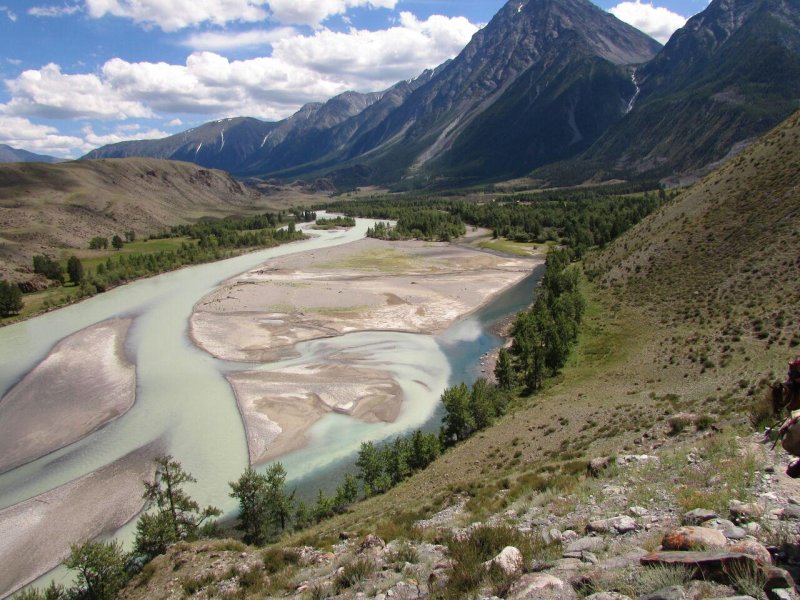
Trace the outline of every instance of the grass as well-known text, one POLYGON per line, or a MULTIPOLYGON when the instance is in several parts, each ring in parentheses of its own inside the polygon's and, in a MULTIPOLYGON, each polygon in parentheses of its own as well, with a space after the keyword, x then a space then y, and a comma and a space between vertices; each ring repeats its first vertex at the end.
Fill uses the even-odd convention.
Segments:
POLYGON ((391 248, 367 250, 352 254, 341 259, 324 263, 319 267, 329 269, 349 269, 375 271, 382 273, 399 273, 409 271, 421 265, 421 261, 403 251, 391 248))
POLYGON ((553 243, 547 243, 541 244, 530 242, 516 242, 503 238, 499 238, 486 241, 480 243, 479 247, 500 252, 511 255, 524 257, 541 254, 545 254, 553 247, 553 243))
POLYGON ((333 583, 333 587, 337 594, 342 592, 359 584, 366 580, 376 569, 375 563, 369 559, 363 558, 357 558, 344 565, 341 573, 336 576, 333 583))

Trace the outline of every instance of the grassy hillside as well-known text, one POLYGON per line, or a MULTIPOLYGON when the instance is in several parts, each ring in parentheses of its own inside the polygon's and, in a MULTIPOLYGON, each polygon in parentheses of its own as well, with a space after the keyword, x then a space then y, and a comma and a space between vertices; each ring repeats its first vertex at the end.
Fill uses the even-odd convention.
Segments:
POLYGON ((195 221, 202 217, 222 217, 264 209, 264 199, 221 171, 206 170, 194 164, 150 159, 117 159, 74 162, 51 165, 18 163, 0 166, 0 277, 18 281, 26 278, 33 254, 47 253, 57 257, 64 248, 87 248, 89 239, 98 235, 112 237, 133 229, 140 235, 157 232, 170 225, 195 221))

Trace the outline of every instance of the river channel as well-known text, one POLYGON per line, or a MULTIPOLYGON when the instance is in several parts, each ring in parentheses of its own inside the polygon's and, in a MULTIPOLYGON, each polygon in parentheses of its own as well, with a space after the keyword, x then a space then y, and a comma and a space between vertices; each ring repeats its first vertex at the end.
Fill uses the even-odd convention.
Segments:
MULTIPOLYGON (((127 413, 78 442, 0 475, 0 510, 62 485, 113 462, 148 444, 159 443, 199 480, 189 491, 201 505, 213 504, 230 513, 234 508, 227 483, 237 478, 249 461, 243 425, 226 373, 255 366, 219 361, 195 346, 189 338, 188 325, 194 303, 225 280, 279 256, 310 250, 321 250, 361 239, 373 221, 359 219, 351 230, 319 232, 318 237, 209 264, 195 266, 137 281, 80 303, 0 329, 0 398, 28 373, 64 338, 92 325, 118 316, 134 320, 124 346, 129 359, 136 365, 136 403, 127 413)), ((320 420, 309 432, 310 443, 304 448, 280 457, 293 484, 303 493, 336 479, 330 475, 350 463, 361 441, 386 439, 415 427, 436 427, 441 417, 438 398, 445 387, 455 382, 473 380, 480 375, 480 357, 502 342, 492 331, 492 325, 529 304, 541 273, 537 271, 475 313, 459 321, 439 336, 386 332, 363 332, 301 343, 297 347, 300 356, 288 362, 300 362, 332 352, 365 352, 383 369, 391 371, 405 394, 400 416, 394 423, 365 423, 335 412, 320 420)), ((117 534, 130 541, 132 527, 127 526, 117 534)))

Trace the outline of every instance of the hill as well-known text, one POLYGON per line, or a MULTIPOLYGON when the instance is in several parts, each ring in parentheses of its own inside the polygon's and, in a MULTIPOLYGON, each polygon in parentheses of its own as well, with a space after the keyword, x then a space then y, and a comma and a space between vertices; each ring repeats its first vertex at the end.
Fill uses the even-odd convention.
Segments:
POLYGON ((132 230, 141 235, 158 232, 171 225, 189 222, 208 216, 219 218, 263 208, 264 198, 222 172, 205 169, 193 164, 152 159, 117 159, 63 163, 50 165, 34 163, 0 165, 0 277, 16 281, 29 277, 32 255, 45 253, 55 255, 68 248, 86 248, 90 238, 98 235, 111 237, 132 230))
MULTIPOLYGON (((176 545, 124 591, 125 598, 144 598, 181 585, 188 594, 209 594, 221 588, 245 597, 289 595, 339 598, 355 592, 416 597, 466 597, 479 587, 485 595, 519 598, 572 598, 607 591, 638 597, 671 585, 682 588, 665 597, 728 597, 744 593, 761 597, 767 580, 755 561, 737 576, 729 569, 698 582, 693 568, 643 569, 639 559, 666 542, 663 535, 683 523, 705 523, 718 549, 737 549, 768 562, 796 557, 797 519, 788 499, 800 492, 800 485, 781 474, 788 457, 760 444, 750 425, 769 381, 779 378, 800 344, 798 324, 797 221, 800 202, 800 112, 737 157, 586 260, 588 307, 579 343, 567 366, 536 396, 522 399, 512 414, 444 454, 428 468, 384 494, 354 505, 344 514, 289 537, 277 548, 262 552, 231 541, 176 545), (508 544, 523 549, 523 575, 486 575, 481 563, 508 544), (610 456, 596 465, 616 464, 595 479, 583 477, 590 459, 610 456), (699 517, 682 513, 699 507, 722 519, 699 517), (736 540, 751 534, 750 547, 736 546, 736 540)), ((781 572, 770 571, 771 585, 790 586, 781 572)))
POLYGON ((52 156, 36 154, 25 150, 14 148, 4 144, 0 144, 0 163, 29 162, 54 163, 61 162, 61 159, 52 156))

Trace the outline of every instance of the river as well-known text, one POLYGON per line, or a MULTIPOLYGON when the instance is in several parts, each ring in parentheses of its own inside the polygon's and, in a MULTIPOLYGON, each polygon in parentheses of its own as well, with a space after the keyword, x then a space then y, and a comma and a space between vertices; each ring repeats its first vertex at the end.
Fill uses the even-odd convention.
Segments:
MULTIPOLYGON (((189 491, 201 505, 213 504, 228 512, 235 509, 227 483, 236 479, 248 463, 247 447, 242 423, 226 373, 244 366, 217 360, 195 346, 188 337, 188 321, 195 303, 225 280, 281 255, 309 250, 319 250, 361 239, 373 221, 358 219, 356 227, 346 231, 321 231, 318 237, 217 262, 187 268, 131 283, 74 305, 0 329, 0 398, 46 356, 61 339, 92 325, 118 316, 134 319, 124 348, 137 369, 136 402, 129 412, 76 443, 0 475, 0 508, 8 507, 52 489, 110 463, 157 440, 199 480, 189 491)), ((478 377, 480 356, 501 342, 490 330, 491 324, 529 304, 539 273, 529 277, 474 314, 460 321, 439 337, 391 332, 363 332, 298 344, 299 362, 330 352, 368 349, 373 361, 394 373, 406 396, 400 417, 393 423, 364 423, 340 414, 329 414, 312 428, 308 447, 280 457, 288 472, 291 484, 307 490, 332 480, 331 474, 349 463, 362 440, 382 440, 416 427, 434 427, 440 419, 438 397, 448 384, 478 377)), ((131 525, 117 533, 124 540, 131 540, 131 525)))

